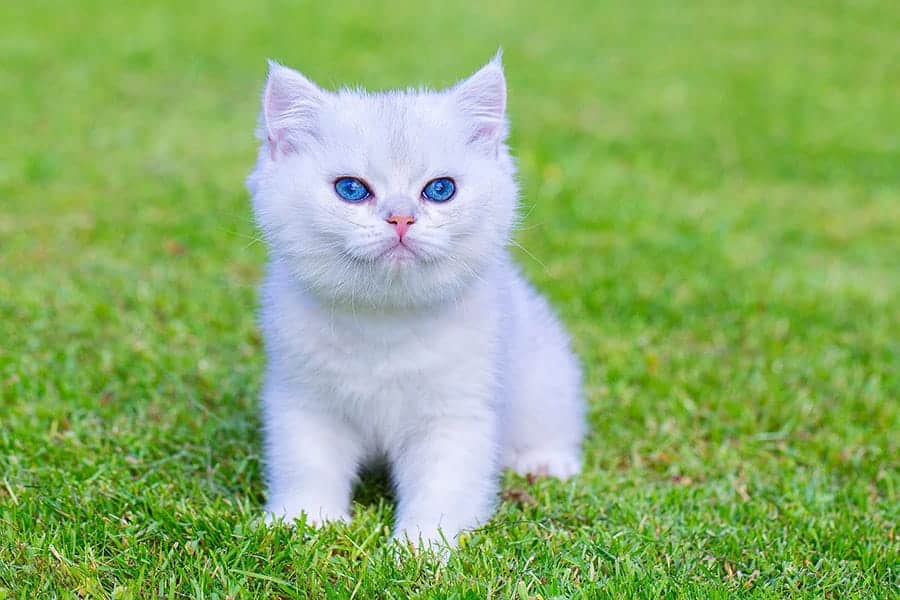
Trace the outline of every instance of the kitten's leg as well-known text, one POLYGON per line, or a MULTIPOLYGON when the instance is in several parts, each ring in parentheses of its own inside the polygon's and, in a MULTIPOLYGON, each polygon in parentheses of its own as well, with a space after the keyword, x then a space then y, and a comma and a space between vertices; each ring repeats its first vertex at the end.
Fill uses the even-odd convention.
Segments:
POLYGON ((581 444, 585 429, 583 403, 576 388, 551 391, 552 385, 538 385, 536 381, 534 386, 517 396, 509 415, 508 434, 504 446, 504 465, 523 475, 537 475, 555 477, 563 480, 577 474, 581 468, 581 444))
POLYGON ((491 416, 474 418, 439 417, 418 428, 392 456, 392 468, 398 496, 397 516, 394 537, 415 544, 442 545, 444 537, 452 546, 458 534, 463 530, 476 527, 489 519, 496 501, 498 486, 498 467, 495 421, 491 416))
POLYGON ((362 444, 359 435, 344 421, 319 409, 305 407, 295 391, 291 393, 270 386, 264 393, 263 400, 265 420, 266 464, 268 479, 267 522, 282 517, 287 523, 305 513, 308 521, 317 525, 326 521, 348 519, 352 489, 362 452, 362 444))
POLYGON ((579 367, 557 322, 546 311, 542 326, 533 337, 538 340, 526 349, 520 349, 518 365, 511 387, 507 414, 504 423, 504 465, 523 475, 541 475, 567 479, 581 470, 581 444, 586 431, 585 406, 582 396, 579 367))

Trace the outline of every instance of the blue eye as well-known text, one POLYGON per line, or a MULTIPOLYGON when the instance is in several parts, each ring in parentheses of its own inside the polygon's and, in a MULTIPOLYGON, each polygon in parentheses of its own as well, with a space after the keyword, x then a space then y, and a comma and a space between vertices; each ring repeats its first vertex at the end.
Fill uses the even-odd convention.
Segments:
POLYGON ((371 194, 369 190, 365 184, 357 178, 349 177, 343 177, 334 182, 335 193, 343 199, 349 202, 360 202, 368 198, 371 194))
POLYGON ((423 197, 434 202, 444 202, 450 200, 453 196, 455 192, 455 184, 453 180, 449 178, 444 177, 431 180, 425 187, 422 192, 423 197))

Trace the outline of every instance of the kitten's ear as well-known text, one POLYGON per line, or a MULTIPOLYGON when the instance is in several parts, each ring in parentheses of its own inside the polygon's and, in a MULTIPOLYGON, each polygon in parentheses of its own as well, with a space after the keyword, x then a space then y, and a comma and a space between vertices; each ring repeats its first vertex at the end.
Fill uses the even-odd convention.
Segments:
POLYGON ((279 153, 286 154, 296 150, 304 135, 315 135, 315 130, 318 110, 324 102, 326 93, 298 72, 269 59, 269 71, 263 94, 260 132, 269 145, 270 151, 273 158, 279 153))
POLYGON ((472 130, 470 142, 486 144, 494 148, 505 139, 507 132, 506 107, 506 83, 502 65, 502 50, 498 52, 491 61, 471 76, 457 84, 451 91, 458 106, 470 122, 472 130))

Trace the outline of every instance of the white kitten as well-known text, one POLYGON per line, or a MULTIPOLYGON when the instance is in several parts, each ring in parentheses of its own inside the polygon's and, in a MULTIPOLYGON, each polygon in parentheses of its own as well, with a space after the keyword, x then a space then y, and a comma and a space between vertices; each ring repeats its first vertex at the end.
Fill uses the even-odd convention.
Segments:
POLYGON ((265 428, 269 518, 293 519, 303 513, 313 522, 348 518, 352 487, 361 466, 387 459, 398 496, 395 534, 417 542, 453 541, 460 531, 483 523, 492 515, 501 467, 566 478, 580 469, 580 445, 585 429, 579 370, 564 332, 545 300, 524 281, 506 250, 518 203, 513 162, 506 147, 505 82, 499 55, 476 73, 449 90, 370 93, 357 90, 324 91, 295 71, 271 62, 258 132, 262 142, 257 165, 248 180, 256 218, 269 244, 270 260, 262 290, 262 325, 269 360, 262 400, 265 428))

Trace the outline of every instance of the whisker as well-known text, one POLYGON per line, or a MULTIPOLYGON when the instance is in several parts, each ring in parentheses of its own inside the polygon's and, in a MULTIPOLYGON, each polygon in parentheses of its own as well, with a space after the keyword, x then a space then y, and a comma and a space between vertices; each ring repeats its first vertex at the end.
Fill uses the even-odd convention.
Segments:
POLYGON ((515 231, 527 231, 541 227, 544 225, 544 222, 538 222, 530 225, 526 227, 521 226, 517 226, 515 227, 515 231))
POLYGON ((260 236, 248 235, 238 231, 222 228, 219 229, 228 234, 233 236, 240 237, 250 240, 244 247, 243 249, 246 249, 258 243, 265 243, 266 240, 260 236))
POLYGON ((509 242, 519 248, 524 252, 531 258, 537 262, 546 272, 547 270, 547 266, 524 246, 514 239, 510 237, 509 242))

